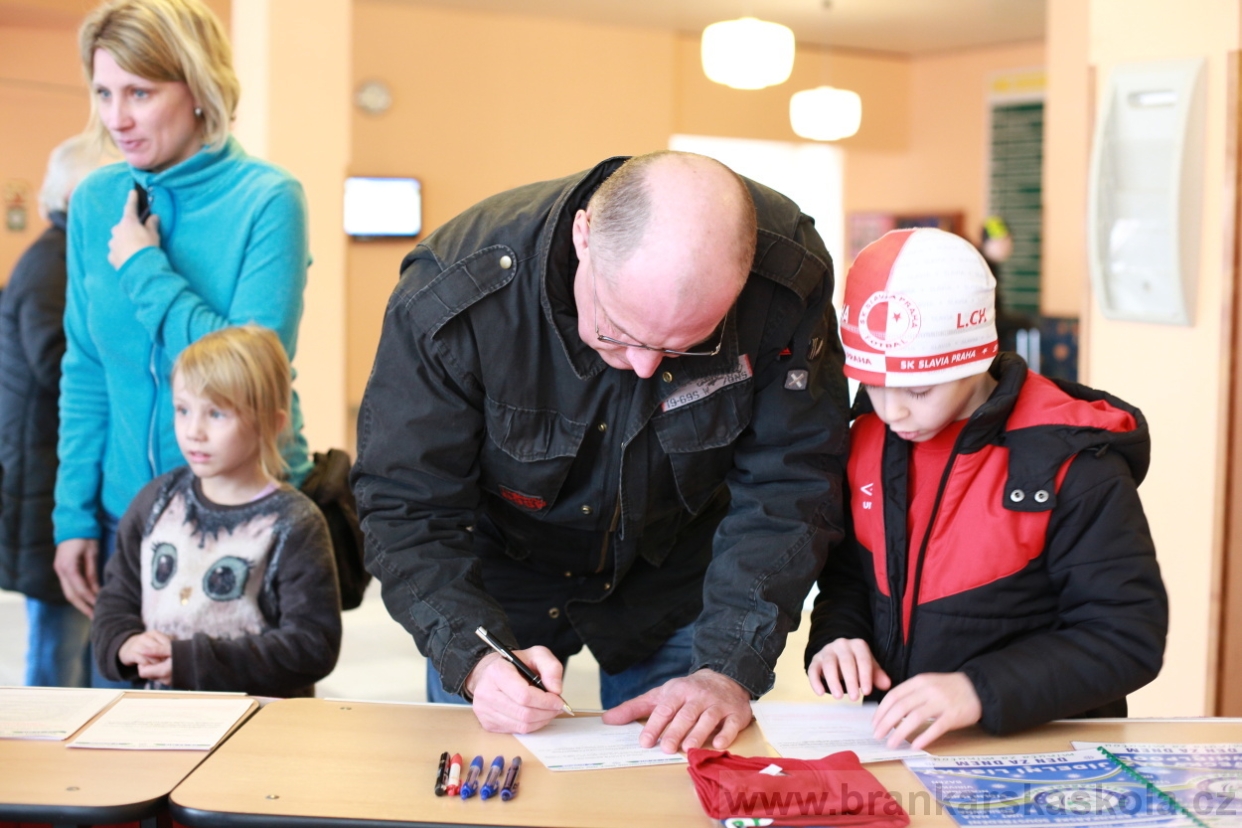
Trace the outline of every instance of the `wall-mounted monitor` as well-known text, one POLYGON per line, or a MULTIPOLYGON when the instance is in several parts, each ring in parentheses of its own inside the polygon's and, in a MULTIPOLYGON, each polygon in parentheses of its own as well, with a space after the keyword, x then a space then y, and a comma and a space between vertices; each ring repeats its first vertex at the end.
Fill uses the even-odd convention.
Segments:
POLYGON ((398 237, 415 237, 419 235, 422 223, 420 182, 413 178, 381 177, 348 177, 345 182, 344 201, 344 230, 349 236, 367 238, 398 237))

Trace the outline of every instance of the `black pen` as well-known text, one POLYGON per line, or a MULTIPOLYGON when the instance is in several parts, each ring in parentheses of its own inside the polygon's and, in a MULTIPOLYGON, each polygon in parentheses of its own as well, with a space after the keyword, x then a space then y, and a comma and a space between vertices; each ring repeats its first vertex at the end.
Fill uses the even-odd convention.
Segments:
POLYGON ((517 776, 521 765, 521 757, 519 756, 513 759, 507 774, 502 788, 500 794, 502 801, 509 801, 517 794, 518 788, 517 776))
POLYGON ((441 754, 434 790, 435 796, 444 796, 446 793, 447 771, 447 767, 449 756, 448 752, 446 751, 441 754))
MULTIPOLYGON (((510 649, 492 637, 484 627, 480 626, 476 629, 476 634, 490 647, 513 665, 530 684, 539 689, 547 691, 539 675, 514 654, 510 649)), ((562 703, 562 708, 568 715, 573 716, 574 712, 564 700, 558 696, 562 703)))

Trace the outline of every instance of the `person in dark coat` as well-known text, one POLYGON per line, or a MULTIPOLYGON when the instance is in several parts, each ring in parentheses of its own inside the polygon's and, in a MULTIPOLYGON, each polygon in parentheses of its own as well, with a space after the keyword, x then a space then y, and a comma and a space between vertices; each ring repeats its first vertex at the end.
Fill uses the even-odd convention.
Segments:
POLYGON ((53 150, 40 196, 40 211, 51 224, 19 259, 0 298, 0 588, 26 594, 29 631, 26 684, 50 686, 89 686, 89 619, 66 601, 53 566, 55 552, 51 518, 57 467, 58 402, 61 359, 66 348, 62 321, 66 294, 66 233, 67 209, 72 189, 101 161, 101 150, 86 136, 74 136, 53 150))
POLYGON ((534 732, 561 712, 562 661, 588 647, 600 666, 601 705, 607 725, 647 718, 637 744, 670 752, 708 745, 724 750, 752 718, 750 701, 772 689, 774 666, 830 547, 842 538, 847 392, 834 310, 832 261, 811 220, 790 199, 701 155, 666 151, 603 161, 590 170, 500 193, 443 225, 408 254, 390 304, 358 422, 358 461, 352 479, 366 540, 366 566, 382 582, 385 604, 428 658, 429 700, 469 700, 483 728, 498 732, 534 732), (534 687, 475 634, 481 626, 539 674, 546 691, 534 687))

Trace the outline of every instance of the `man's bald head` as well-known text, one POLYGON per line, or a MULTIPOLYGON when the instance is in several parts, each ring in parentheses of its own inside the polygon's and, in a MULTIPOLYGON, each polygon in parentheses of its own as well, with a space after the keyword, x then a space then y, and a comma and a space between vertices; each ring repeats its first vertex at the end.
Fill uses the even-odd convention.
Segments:
POLYGON ((573 283, 580 338, 613 367, 632 370, 644 378, 652 376, 661 360, 673 352, 711 352, 723 342, 725 318, 747 282, 756 246, 756 213, 747 185, 724 165, 702 156, 676 152, 659 152, 630 159, 608 178, 573 220, 573 239, 579 262, 573 283))
POLYGON ((742 179, 726 166, 705 156, 673 151, 659 151, 631 158, 602 183, 590 200, 592 255, 604 277, 610 278, 641 249, 657 248, 684 261, 686 266, 677 268, 678 283, 664 286, 673 291, 731 288, 734 294, 740 291, 753 261, 757 234, 755 208, 749 191, 742 179), (723 262, 725 267, 706 266, 723 262))

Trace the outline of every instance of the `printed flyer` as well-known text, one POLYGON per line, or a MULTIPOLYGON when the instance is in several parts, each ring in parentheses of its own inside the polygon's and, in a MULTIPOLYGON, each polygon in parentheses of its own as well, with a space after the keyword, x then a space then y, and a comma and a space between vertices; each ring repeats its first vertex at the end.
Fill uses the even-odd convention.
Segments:
POLYGON ((1181 805, 1198 819, 1210 825, 1242 825, 1242 744, 1169 744, 1076 742, 1071 743, 1078 749, 1093 749, 1103 747, 1181 805))
POLYGON ((931 756, 912 758, 905 761, 936 801, 960 826, 1020 826, 1024 828, 1063 828, 1070 826, 1149 828, 1194 828, 1195 822, 1182 815, 1172 803, 1141 779, 1096 750, 1084 750, 1041 754, 945 757, 931 756))

